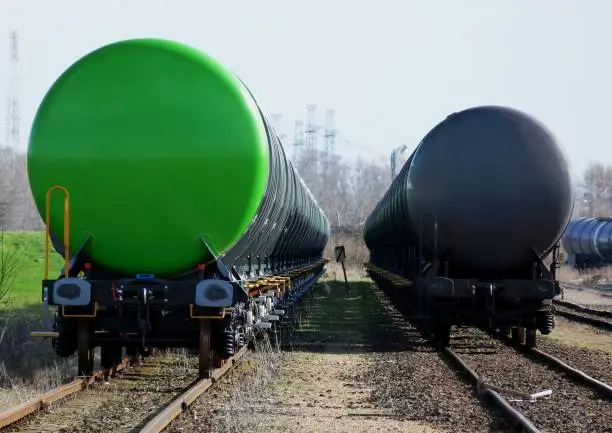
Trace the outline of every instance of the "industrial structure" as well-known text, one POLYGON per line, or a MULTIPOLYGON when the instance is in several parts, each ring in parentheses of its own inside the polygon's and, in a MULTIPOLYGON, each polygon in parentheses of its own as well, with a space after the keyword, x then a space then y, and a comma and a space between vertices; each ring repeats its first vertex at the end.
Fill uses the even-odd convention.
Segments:
MULTIPOLYGON (((336 149, 336 143, 338 132, 335 125, 335 110, 326 108, 323 126, 318 121, 318 106, 315 104, 307 104, 305 112, 306 121, 302 120, 296 120, 294 124, 294 130, 292 146, 293 148, 293 160, 297 158, 302 148, 308 148, 316 150, 323 150, 329 153, 335 153, 336 149), (323 140, 323 147, 319 149, 319 140, 323 140)), ((278 113, 270 114, 272 124, 282 141, 288 135, 282 132, 282 115, 278 113)))
POLYGON ((6 88, 6 103, 4 145, 12 148, 16 150, 20 150, 21 139, 20 138, 20 107, 18 91, 19 83, 18 84, 19 46, 19 38, 17 30, 9 33, 8 45, 9 49, 8 70, 6 88))

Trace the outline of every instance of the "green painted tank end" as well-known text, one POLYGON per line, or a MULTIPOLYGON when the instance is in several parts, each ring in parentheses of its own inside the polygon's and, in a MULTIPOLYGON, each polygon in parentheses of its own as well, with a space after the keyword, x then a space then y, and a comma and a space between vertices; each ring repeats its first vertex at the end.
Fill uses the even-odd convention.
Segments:
MULTIPOLYGON (((180 272, 206 258, 202 238, 206 238, 216 254, 224 253, 240 239, 256 215, 265 192, 270 169, 270 159, 266 129, 258 107, 247 89, 236 76, 211 57, 189 46, 163 39, 132 39, 112 43, 89 53, 70 66, 49 89, 35 115, 28 146, 28 174, 33 195, 41 216, 45 218, 45 197, 48 189, 56 185, 66 186, 71 195, 71 251, 91 233, 89 253, 97 263, 123 272, 169 274, 180 272)), ((60 239, 63 235, 63 210, 61 196, 54 194, 51 210, 51 229, 60 239)))

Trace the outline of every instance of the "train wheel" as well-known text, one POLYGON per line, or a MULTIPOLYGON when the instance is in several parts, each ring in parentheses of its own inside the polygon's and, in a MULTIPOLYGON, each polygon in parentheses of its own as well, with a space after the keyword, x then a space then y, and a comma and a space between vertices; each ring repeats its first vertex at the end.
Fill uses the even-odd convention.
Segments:
POLYGON ((450 339, 451 325, 441 319, 439 319, 434 322, 434 336, 435 340, 444 346, 450 346, 450 339))
POLYGON ((511 337, 512 335, 511 328, 504 326, 499 328, 499 335, 503 337, 511 337))
POLYGON ((516 327, 512 328, 512 339, 513 343, 518 344, 523 344, 525 340, 525 329, 526 328, 518 326, 520 327, 516 327))
POLYGON ((91 330, 91 323, 89 319, 78 319, 77 343, 78 349, 78 374, 84 376, 90 376, 93 372, 94 353, 91 340, 92 333, 91 330))
POLYGON ((213 368, 220 368, 225 364, 226 360, 226 359, 221 356, 222 355, 213 354, 213 368))
POLYGON ((122 347, 113 345, 101 345, 101 365, 102 369, 109 370, 117 366, 121 362, 122 354, 122 347))
POLYGON ((535 347, 537 342, 537 330, 534 328, 530 328, 526 330, 525 341, 525 343, 527 347, 535 347))
POLYGON ((130 358, 130 363, 134 364, 138 363, 140 361, 140 357, 139 350, 138 346, 134 346, 130 345, 131 346, 126 346, 125 349, 126 356, 130 358))
POLYGON ((210 320, 206 319, 200 319, 199 322, 199 360, 199 378, 206 378, 210 376, 211 360, 211 327, 210 320))

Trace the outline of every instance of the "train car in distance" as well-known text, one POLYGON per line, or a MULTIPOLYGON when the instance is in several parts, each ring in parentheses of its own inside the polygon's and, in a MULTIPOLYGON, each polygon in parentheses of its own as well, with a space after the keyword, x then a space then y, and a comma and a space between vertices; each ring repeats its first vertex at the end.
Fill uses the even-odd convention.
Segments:
POLYGON ((44 303, 58 307, 51 344, 63 358, 78 352, 80 373, 89 374, 93 368, 93 348, 101 347, 102 367, 109 368, 121 359, 124 347, 131 355, 157 347, 199 348, 200 376, 207 376, 213 364, 218 365, 258 334, 275 328, 283 315, 320 277, 326 261, 321 257, 330 233, 329 221, 283 151, 281 142, 245 85, 219 63, 198 50, 174 41, 155 39, 130 39, 108 44, 80 58, 56 79, 40 104, 33 123, 28 150, 28 171, 31 190, 47 230, 47 254, 42 291, 44 303), (66 262, 57 279, 48 275, 49 238, 66 262))
POLYGON ((566 264, 579 269, 595 268, 612 265, 612 218, 587 218, 583 217, 571 220, 562 238, 562 245, 567 255, 566 264))
POLYGON ((552 299, 560 291, 556 276, 558 243, 569 221, 573 208, 573 191, 567 162, 554 137, 541 123, 524 113, 507 107, 480 106, 452 114, 430 131, 418 146, 366 221, 363 234, 370 253, 368 272, 379 285, 415 316, 429 323, 435 336, 447 344, 453 324, 499 329, 531 345, 535 344, 537 330, 545 334, 550 333, 554 326, 552 299), (544 262, 551 258, 551 263, 548 267, 544 262))

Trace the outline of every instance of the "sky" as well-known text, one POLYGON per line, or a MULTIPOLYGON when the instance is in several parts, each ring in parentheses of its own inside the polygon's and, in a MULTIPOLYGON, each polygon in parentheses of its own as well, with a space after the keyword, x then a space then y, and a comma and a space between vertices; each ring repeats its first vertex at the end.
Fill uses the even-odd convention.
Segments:
MULTIPOLYGON (((265 113, 282 113, 278 129, 287 136, 285 147, 290 147, 294 134, 294 120, 306 118, 306 104, 318 105, 318 123, 323 124, 325 108, 335 109, 335 124, 339 134, 336 150, 345 155, 387 159, 391 151, 404 143, 411 152, 426 133, 449 114, 472 106, 490 104, 511 106, 535 116, 555 134, 567 156, 573 174, 578 177, 590 162, 612 163, 612 143, 609 132, 612 119, 612 56, 609 49, 612 38, 612 1, 524 0, 502 1, 480 0, 378 0, 374 1, 324 0, 295 1, 271 0, 246 1, 162 0, 0 0, 0 116, 5 117, 5 100, 9 87, 18 91, 21 113, 21 147, 25 149, 34 113, 50 85, 72 63, 90 51, 111 42, 134 37, 163 37, 187 43, 217 58, 246 83, 265 113), (8 35, 11 30, 19 31, 19 60, 15 81, 10 86, 8 35)), ((0 130, 0 144, 4 141, 4 131, 0 130)))

